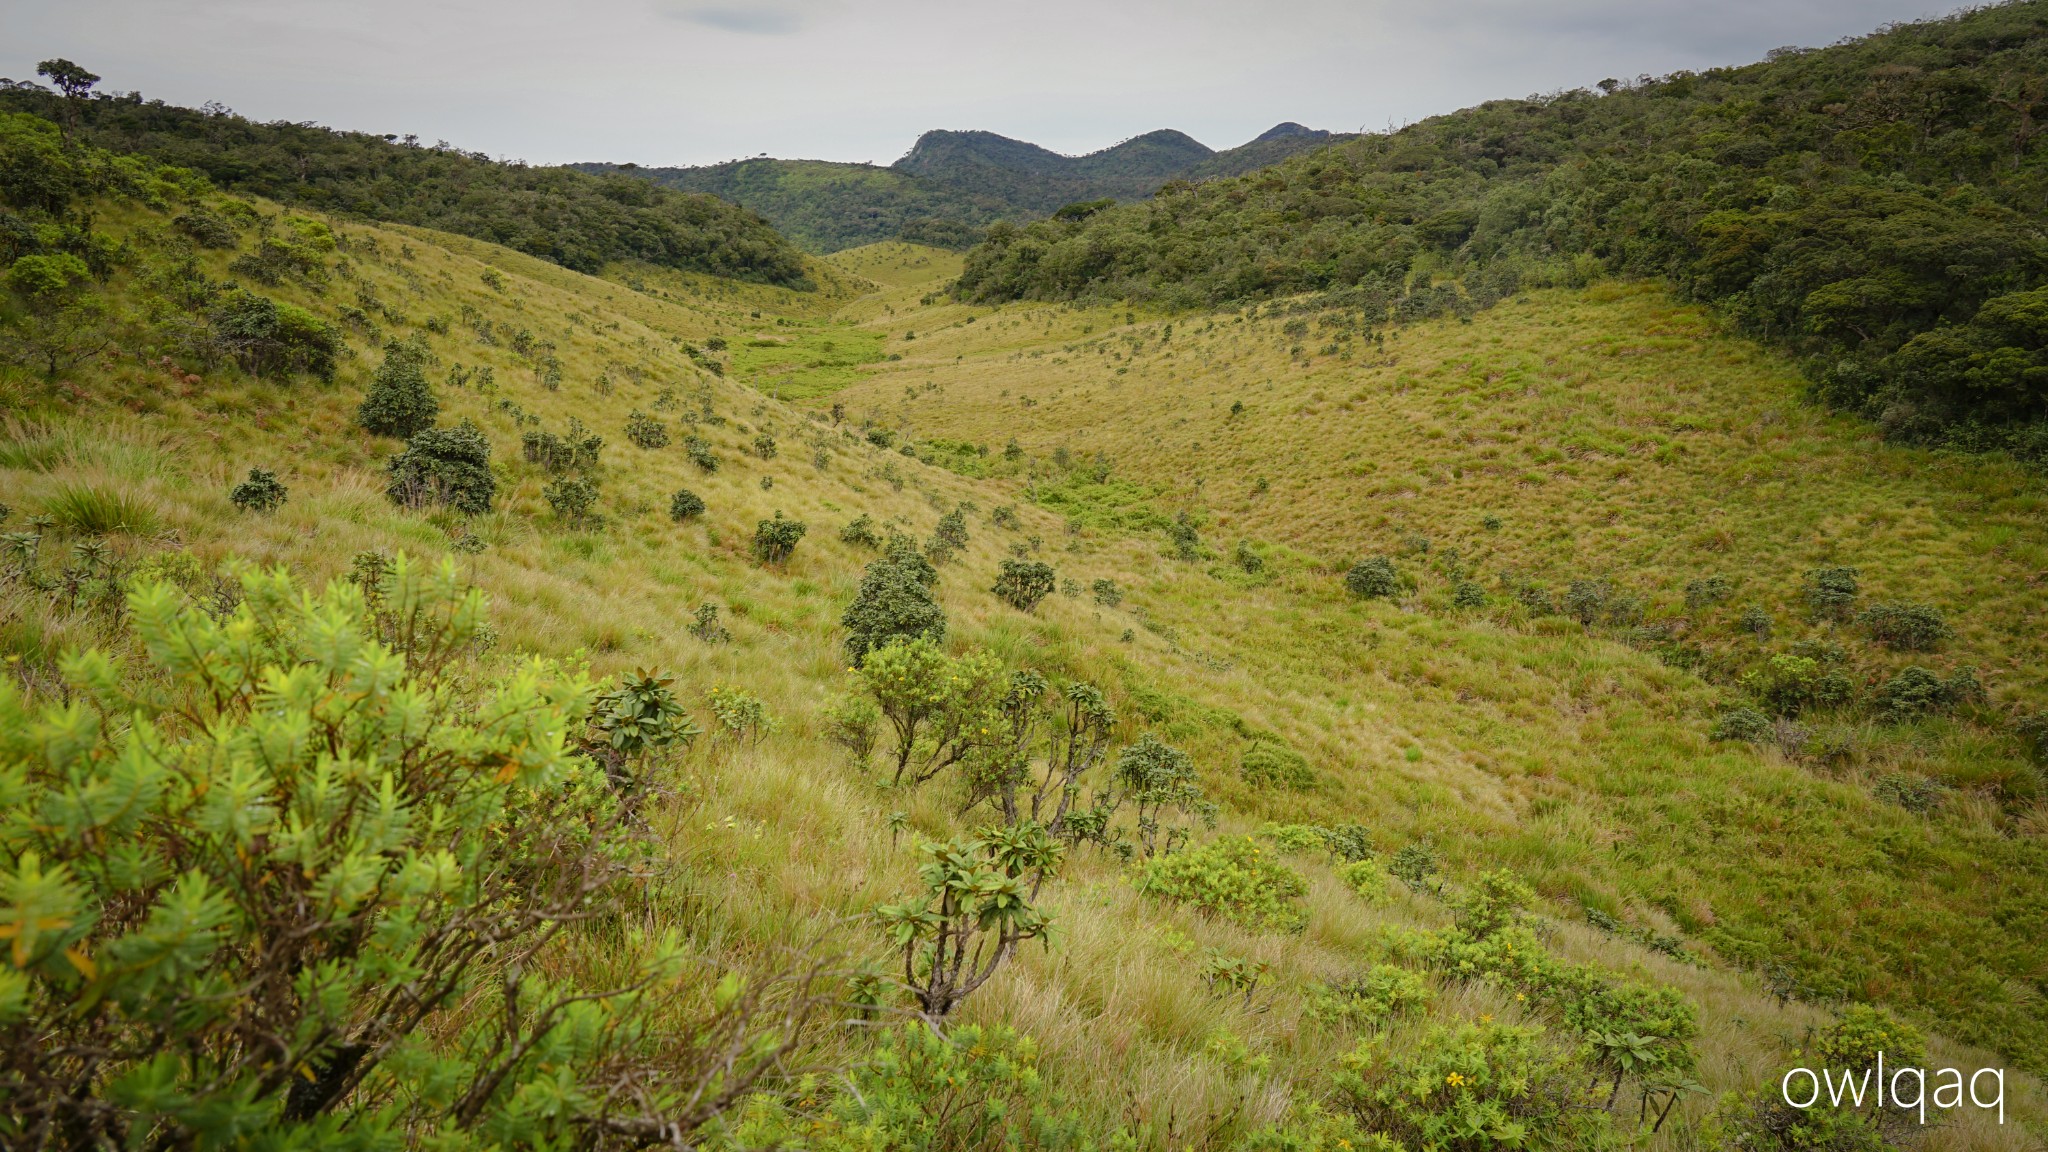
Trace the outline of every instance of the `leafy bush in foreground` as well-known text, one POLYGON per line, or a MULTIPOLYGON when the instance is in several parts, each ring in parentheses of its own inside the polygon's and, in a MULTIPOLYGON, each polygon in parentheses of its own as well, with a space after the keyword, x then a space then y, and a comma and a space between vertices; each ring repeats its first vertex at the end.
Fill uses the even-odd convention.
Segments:
POLYGON ((482 596, 459 585, 452 562, 430 573, 400 555, 376 588, 381 611, 351 582, 307 596, 283 572, 245 574, 240 607, 218 622, 165 583, 140 584, 129 597, 137 638, 156 677, 132 696, 110 658, 94 650, 65 658, 66 677, 92 706, 54 704, 31 711, 10 680, 0 681, 0 881, 9 915, 11 963, 0 968, 0 1126, 32 1141, 101 1146, 232 1147, 260 1131, 274 1147, 401 1146, 423 1130, 448 1143, 527 1148, 637 1143, 660 1131, 690 1133, 771 1070, 799 1033, 755 1034, 747 1020, 760 998, 731 979, 704 1005, 677 942, 624 929, 611 982, 583 986, 530 962, 548 941, 642 884, 652 844, 636 833, 635 803, 567 743, 593 705, 589 681, 541 660, 475 678, 462 665, 483 620, 482 596))
POLYGON ((1220 837, 1201 848, 1163 856, 1148 863, 1135 883, 1140 892, 1187 905, 1254 930, 1303 931, 1307 924, 1307 914, 1298 901, 1307 893, 1307 881, 1272 854, 1266 853, 1251 837, 1220 837))
POLYGON ((1567 1150, 1582 1152, 1618 1146, 1607 1112, 1584 1102, 1582 1071, 1565 1051, 1545 1042, 1542 1029, 1489 1022, 1430 1027, 1420 1038, 1371 1037, 1343 1058, 1334 1079, 1341 1102, 1368 1128, 1389 1135, 1408 1147, 1458 1149, 1463 1152, 1498 1149, 1567 1150))

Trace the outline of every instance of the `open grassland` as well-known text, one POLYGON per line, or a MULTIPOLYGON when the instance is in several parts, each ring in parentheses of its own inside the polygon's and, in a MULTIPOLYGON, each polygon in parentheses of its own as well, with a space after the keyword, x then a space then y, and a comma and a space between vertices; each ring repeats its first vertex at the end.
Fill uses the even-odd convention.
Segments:
MULTIPOLYGON (((603 281, 457 237, 340 222, 329 273, 276 291, 322 315, 358 310, 336 383, 264 383, 110 354, 54 380, 6 378, 0 502, 51 518, 50 551, 102 534, 131 561, 179 549, 208 567, 235 559, 290 565, 317 586, 366 550, 454 556, 490 598, 500 647, 586 660, 598 675, 664 667, 693 709, 718 685, 758 694, 776 722, 758 745, 706 744, 682 764, 660 821, 680 878, 643 912, 725 962, 750 964, 821 938, 862 958, 888 958, 868 915, 914 882, 913 840, 972 824, 951 781, 896 791, 825 742, 823 714, 847 681, 840 617, 873 553, 838 536, 858 514, 923 539, 942 513, 968 506, 970 542, 940 573, 951 646, 1104 688, 1117 707, 1119 743, 1151 730, 1192 754, 1224 835, 1279 822, 1363 823, 1382 855, 1428 840, 1456 885, 1493 866, 1516 868, 1546 897, 1536 923, 1557 956, 1678 988, 1702 1007, 1701 1085, 1649 1147, 1696 1147, 1717 1095, 1764 1088, 1826 1011, 1779 994, 1882 999, 1937 1031, 1936 1061, 2041 1068, 2045 827, 2023 758, 1984 724, 1859 722, 1851 756, 1830 765, 1706 737, 1726 686, 1665 662, 1614 629, 1528 616, 1502 583, 1602 577, 1646 597, 1650 619, 1677 613, 1686 580, 1723 573, 1738 591, 1686 631, 1709 660, 1753 660, 1762 649, 1721 618, 1752 602, 1769 608, 1783 642, 1809 629, 1795 604, 1800 572, 1822 563, 1858 564, 1873 595, 1938 602, 1960 634, 1934 662, 1974 661, 1999 705, 2041 705, 2039 483, 2001 466, 1883 449, 1798 405, 1784 368, 1648 290, 1536 295, 1465 324, 1409 329, 1380 347, 1319 332, 1297 355, 1289 317, 1142 318, 1117 310, 924 304, 958 257, 899 245, 839 254, 818 269, 818 295, 622 267, 603 281), (383 338, 404 334, 431 346, 443 424, 472 418, 492 440, 499 498, 489 515, 413 514, 384 499, 382 466, 398 445, 363 433, 353 417, 383 338), (572 527, 551 510, 521 437, 576 420, 603 438, 598 527, 572 527), (1053 564, 1062 589, 1027 615, 988 594, 1000 563, 1016 553, 1053 564), (1256 736, 1305 755, 1314 779, 1303 791, 1255 790, 1238 771, 1256 736), (1394 553, 1417 587, 1395 602, 1350 599, 1340 579, 1350 560, 1394 553), (1924 814, 1872 797, 1872 782, 1899 772, 1954 782, 1955 797, 1924 814), (810 526, 788 563, 763 567, 748 554, 756 524, 779 511, 810 526), (238 512, 226 493, 251 466, 273 468, 292 495, 274 514, 238 512), (946 469, 871 442, 862 420, 915 440, 988 445, 946 469), (1185 511, 1207 552, 1176 560, 1159 530, 1185 511), (624 435, 633 412, 666 422, 671 443, 642 449, 624 435), (732 641, 707 644, 686 627, 702 605, 717 606, 732 641), (668 500, 687 487, 709 506, 700 520, 672 523, 668 500), (1449 585, 1476 573, 1489 604, 1454 609, 1449 585), (694 434, 720 462, 708 473, 681 446, 694 434), (1252 574, 1228 557, 1242 537, 1264 561, 1252 574), (1626 928, 1596 930, 1588 906, 1626 928)), ((1381 963, 1413 966, 1409 933, 1449 923, 1443 901, 1396 884, 1363 898, 1316 852, 1287 857, 1309 882, 1302 933, 1259 933, 1139 895, 1115 855, 1082 846, 1044 899, 1061 927, 966 1004, 967 1021, 1012 1024, 1038 1038, 1046 1075, 1099 1130, 1127 1126, 1145 1148, 1227 1148, 1325 1094, 1332 1066, 1372 1028, 1310 1013, 1318 991, 1381 963), (1212 996, 1198 973, 1206 948, 1272 966, 1253 996, 1212 996)), ((61 650, 117 639, 92 612, 14 589, 0 640, 30 690, 56 694, 61 650)), ((1503 988, 1421 972, 1431 1005, 1380 1025, 1400 1045, 1435 1023, 1536 1016, 1503 988)), ((2004 1128, 1974 1114, 1929 1136, 1927 1149, 2031 1148, 2048 1116, 2037 1082, 2015 1073, 2004 1128)), ((549 961, 567 975, 615 962, 598 938, 568 940, 549 961)), ((101 223, 145 248, 161 223, 137 210, 101 223)), ((1866 677, 1900 662, 1846 635, 1866 677)), ((828 1040, 826 1056, 857 1061, 866 1041, 856 1032, 828 1040)))
MULTIPOLYGON (((1833 720, 1849 751, 1824 764, 1704 739, 1729 690, 1629 646, 1627 633, 1528 612, 1514 594, 1532 583, 1562 597, 1570 580, 1601 581, 1670 629, 1661 644, 1696 650, 1699 671, 1738 670, 1801 642, 1841 647, 1859 684, 1876 685, 1907 664, 1975 667, 1997 709, 2024 714, 2048 701, 2041 626, 2048 559, 2041 479, 2007 463, 1882 446, 1867 428, 1805 406, 1789 366, 1648 286, 1608 285, 1521 297, 1466 323, 1449 320, 1363 340, 1342 314, 1138 317, 1119 309, 937 307, 912 320, 887 316, 895 361, 836 399, 851 414, 926 436, 986 445, 1014 490, 1083 525, 1159 530, 1184 512, 1201 528, 1211 559, 1157 568, 1207 570, 1218 593, 1186 601, 1192 581, 1147 604, 1154 622, 1256 668, 1244 678, 1378 714, 1317 749, 1371 773, 1411 741, 1444 760, 1390 807, 1438 814, 1451 827, 1502 817, 1490 847, 1565 897, 1601 903, 1620 874, 1628 895, 1734 956, 1798 955, 1811 983, 1828 993, 1925 998, 1950 1019, 1974 1015, 1991 1034, 2040 1028, 2036 950, 2044 860, 2038 772, 2011 740, 1947 721, 1905 729, 1844 715, 1833 720), (1857 566, 1870 599, 1932 602, 1958 633, 1940 654, 1886 652, 1843 625, 1807 619, 1803 574, 1827 565, 1857 566), (1417 583, 1401 613, 1348 606, 1338 577, 1355 559, 1391 556, 1417 583), (1957 787, 1945 814, 1928 821, 1855 793, 1906 773, 1957 787), (1719 575, 1730 588, 1716 603, 1688 607, 1686 585, 1719 575), (1242 539, 1269 558, 1259 577, 1237 571, 1227 554, 1242 539), (1769 641, 1736 627, 1750 607, 1771 618, 1769 641), (1405 630, 1419 650, 1397 655, 1374 645, 1405 630), (1428 717, 1386 716, 1388 689, 1428 717), (1485 607, 1454 605, 1461 582, 1485 592, 1485 607), (1012 439, 1025 455, 1000 464, 1012 439)), ((1368 793, 1403 790, 1381 776, 1368 793)))

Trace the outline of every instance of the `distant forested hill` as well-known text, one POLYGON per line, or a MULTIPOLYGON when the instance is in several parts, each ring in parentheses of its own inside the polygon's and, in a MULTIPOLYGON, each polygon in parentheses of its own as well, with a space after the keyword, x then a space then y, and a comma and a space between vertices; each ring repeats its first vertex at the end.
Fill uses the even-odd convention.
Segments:
POLYGON ((1171 179, 1201 179, 1241 174, 1325 144, 1338 137, 1285 122, 1241 147, 1216 152, 1178 130, 1158 130, 1084 156, 1068 156, 986 131, 931 131, 922 135, 907 155, 890 166, 760 158, 692 168, 658 168, 592 163, 573 166, 589 173, 628 172, 675 189, 713 194, 755 210, 799 243, 821 253, 897 237, 949 247, 965 247, 979 239, 981 229, 994 221, 1029 221, 1082 201, 1143 199, 1171 179))
POLYGON ((1149 201, 1015 227, 997 224, 969 258, 957 291, 967 300, 1125 298, 1189 308, 1319 291, 1373 325, 1393 317, 1484 305, 1524 283, 1574 283, 1599 274, 1666 277, 1694 297, 1718 302, 1742 329, 1803 354, 1820 397, 1879 419, 1895 437, 1974 448, 2001 446, 2048 461, 2048 168, 2038 139, 2048 123, 2048 2, 2027 0, 1883 31, 1821 50, 1776 52, 1765 62, 1483 105, 1386 134, 1351 139, 1240 178, 1169 185, 1149 201))
POLYGON ((356 217, 436 228, 505 245, 577 270, 593 273, 611 261, 630 258, 668 267, 791 287, 807 285, 803 256, 773 226, 752 211, 707 195, 686 194, 622 176, 595 175, 564 168, 502 163, 443 145, 425 148, 407 139, 284 122, 258 123, 224 110, 180 108, 132 94, 99 96, 67 102, 31 83, 0 88, 0 111, 26 112, 61 122, 76 119, 75 131, 87 142, 115 153, 138 153, 201 172, 223 188, 356 217))

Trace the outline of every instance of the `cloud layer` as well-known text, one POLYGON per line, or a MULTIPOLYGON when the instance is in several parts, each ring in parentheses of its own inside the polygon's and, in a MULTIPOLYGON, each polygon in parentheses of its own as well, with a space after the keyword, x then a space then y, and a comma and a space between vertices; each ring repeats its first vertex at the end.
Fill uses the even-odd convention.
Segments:
POLYGON ((1029 6, 911 0, 578 0, 352 0, 0 0, 0 74, 26 79, 40 58, 62 54, 106 76, 103 86, 194 105, 216 99, 250 116, 407 134, 540 163, 603 158, 653 164, 702 163, 757 154, 891 162, 926 128, 984 128, 1077 153, 1159 127, 1179 127, 1214 147, 1232 146, 1285 119, 1337 130, 1384 127, 1489 99, 1594 84, 1600 79, 1752 61, 1778 45, 1821 45, 1893 21, 1939 14, 1922 0, 1556 0, 1264 0, 1041 0, 1029 6))

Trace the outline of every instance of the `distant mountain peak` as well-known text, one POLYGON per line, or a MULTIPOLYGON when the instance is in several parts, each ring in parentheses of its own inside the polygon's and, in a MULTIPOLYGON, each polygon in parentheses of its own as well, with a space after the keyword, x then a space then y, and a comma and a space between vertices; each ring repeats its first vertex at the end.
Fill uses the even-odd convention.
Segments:
POLYGON ((1295 122, 1288 121, 1277 124, 1255 138, 1251 143, 1256 143, 1285 138, 1296 137, 1323 138, 1332 135, 1329 131, 1312 129, 1295 122))

